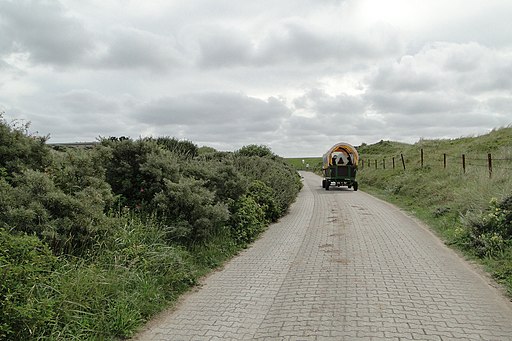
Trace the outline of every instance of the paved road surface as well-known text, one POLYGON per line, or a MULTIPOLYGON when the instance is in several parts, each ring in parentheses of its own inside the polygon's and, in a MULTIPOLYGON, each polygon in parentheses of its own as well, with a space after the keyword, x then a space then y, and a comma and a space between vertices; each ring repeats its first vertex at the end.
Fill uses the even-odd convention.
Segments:
POLYGON ((251 247, 227 264, 224 269, 208 277, 201 289, 187 296, 175 311, 149 324, 147 328, 136 340, 439 340, 512 340, 512 305, 467 264, 446 247, 426 229, 397 209, 360 191, 354 192, 345 188, 326 191, 321 188, 321 179, 310 173, 304 173, 304 188, 287 216, 274 225, 251 247))

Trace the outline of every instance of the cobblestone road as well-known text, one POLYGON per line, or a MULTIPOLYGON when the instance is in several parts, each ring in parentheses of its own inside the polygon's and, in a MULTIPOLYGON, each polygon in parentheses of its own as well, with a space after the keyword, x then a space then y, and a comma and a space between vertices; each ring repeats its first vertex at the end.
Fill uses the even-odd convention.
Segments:
POLYGON ((321 188, 321 178, 310 173, 304 173, 304 188, 287 216, 274 225, 251 247, 227 264, 224 269, 208 277, 201 289, 188 295, 176 310, 150 324, 135 340, 358 340, 512 340, 512 305, 482 277, 443 244, 426 229, 394 207, 360 191, 354 192, 345 188, 326 191, 321 188))

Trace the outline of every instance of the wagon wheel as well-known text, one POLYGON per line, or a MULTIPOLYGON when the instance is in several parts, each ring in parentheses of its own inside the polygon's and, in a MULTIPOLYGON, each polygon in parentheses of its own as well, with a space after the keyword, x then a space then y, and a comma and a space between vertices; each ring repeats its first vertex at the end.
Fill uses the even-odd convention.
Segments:
POLYGON ((325 188, 326 184, 326 180, 324 178, 322 181, 322 188, 325 188))
POLYGON ((358 189, 358 183, 356 182, 354 182, 353 187, 354 187, 354 191, 357 191, 358 189))
POLYGON ((329 190, 330 185, 330 181, 326 181, 325 185, 325 189, 328 190, 329 190))

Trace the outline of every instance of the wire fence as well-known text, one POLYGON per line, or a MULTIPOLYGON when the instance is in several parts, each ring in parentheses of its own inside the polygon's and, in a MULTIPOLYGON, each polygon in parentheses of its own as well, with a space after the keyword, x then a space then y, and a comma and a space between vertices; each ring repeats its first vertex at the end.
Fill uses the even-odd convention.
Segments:
POLYGON ((392 156, 382 157, 370 156, 361 158, 360 163, 361 170, 368 169, 391 169, 406 170, 410 167, 441 167, 445 169, 455 166, 461 169, 464 174, 470 168, 476 167, 481 169, 485 167, 488 171, 489 177, 492 177, 493 171, 498 169, 512 171, 512 157, 496 157, 489 153, 484 157, 480 155, 476 156, 472 154, 449 155, 445 153, 433 156, 431 153, 427 158, 424 149, 420 149, 419 155, 411 156, 401 154, 392 156))

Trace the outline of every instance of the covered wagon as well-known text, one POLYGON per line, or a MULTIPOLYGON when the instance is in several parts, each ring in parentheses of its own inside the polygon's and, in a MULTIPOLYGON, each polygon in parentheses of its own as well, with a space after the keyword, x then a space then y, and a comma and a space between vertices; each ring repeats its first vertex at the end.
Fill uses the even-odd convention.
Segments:
POLYGON ((357 167, 359 159, 358 153, 355 147, 347 143, 340 142, 329 149, 323 156, 323 174, 322 187, 329 191, 331 185, 340 186, 348 186, 348 188, 353 188, 356 192, 358 189, 358 184, 356 180, 357 167))

